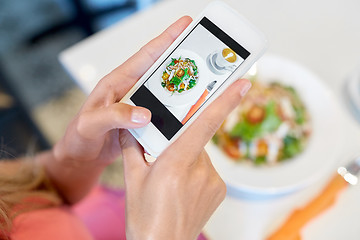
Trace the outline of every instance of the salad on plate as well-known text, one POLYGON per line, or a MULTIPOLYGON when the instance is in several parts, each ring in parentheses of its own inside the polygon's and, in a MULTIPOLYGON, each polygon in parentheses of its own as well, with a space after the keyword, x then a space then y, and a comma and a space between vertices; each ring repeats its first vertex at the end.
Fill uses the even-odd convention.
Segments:
POLYGON ((172 58, 170 63, 166 66, 163 72, 161 82, 161 86, 165 89, 173 94, 177 93, 179 94, 188 91, 196 86, 199 77, 199 73, 198 68, 194 60, 187 58, 182 59, 181 57, 177 58, 172 58))
POLYGON ((293 87, 284 85, 277 82, 267 83, 262 83, 254 80, 252 89, 248 93, 242 100, 241 104, 231 113, 213 137, 213 142, 231 159, 237 162, 250 162, 256 165, 272 165, 292 158, 301 153, 305 148, 311 132, 310 116, 301 98, 293 87))

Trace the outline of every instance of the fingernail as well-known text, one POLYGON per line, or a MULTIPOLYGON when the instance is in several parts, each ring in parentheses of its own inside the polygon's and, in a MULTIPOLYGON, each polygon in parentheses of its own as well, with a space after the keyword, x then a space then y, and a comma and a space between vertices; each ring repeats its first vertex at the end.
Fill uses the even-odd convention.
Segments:
POLYGON ((252 85, 250 81, 243 81, 241 85, 240 95, 243 96, 245 96, 247 92, 248 92, 252 85))
POLYGON ((148 117, 149 117, 147 112, 146 110, 138 109, 133 109, 132 112, 131 116, 131 120, 134 124, 135 123, 139 124, 148 122, 148 117))

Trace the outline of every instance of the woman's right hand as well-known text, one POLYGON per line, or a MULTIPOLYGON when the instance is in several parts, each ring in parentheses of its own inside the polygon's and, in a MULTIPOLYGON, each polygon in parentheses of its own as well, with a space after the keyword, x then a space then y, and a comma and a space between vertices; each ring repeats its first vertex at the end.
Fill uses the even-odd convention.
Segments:
POLYGON ((248 80, 239 80, 230 87, 200 115, 198 119, 188 128, 182 136, 160 155, 154 163, 150 164, 146 162, 142 148, 132 136, 126 131, 121 131, 120 140, 123 155, 126 191, 126 232, 128 240, 154 239, 159 240, 187 240, 191 240, 196 238, 212 214, 225 197, 226 186, 213 167, 204 147, 227 116, 238 104, 251 85, 248 80))

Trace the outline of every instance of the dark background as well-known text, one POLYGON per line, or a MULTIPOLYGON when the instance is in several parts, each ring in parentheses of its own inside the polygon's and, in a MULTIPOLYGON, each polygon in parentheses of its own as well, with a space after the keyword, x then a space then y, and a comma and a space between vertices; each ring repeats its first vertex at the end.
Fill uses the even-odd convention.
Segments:
POLYGON ((22 0, 1 0, 0 5, 0 158, 13 158, 25 154, 30 154, 49 148, 63 132, 63 128, 76 111, 85 97, 66 73, 58 61, 57 56, 61 51, 94 33, 128 17, 138 11, 154 4, 158 0, 22 0))

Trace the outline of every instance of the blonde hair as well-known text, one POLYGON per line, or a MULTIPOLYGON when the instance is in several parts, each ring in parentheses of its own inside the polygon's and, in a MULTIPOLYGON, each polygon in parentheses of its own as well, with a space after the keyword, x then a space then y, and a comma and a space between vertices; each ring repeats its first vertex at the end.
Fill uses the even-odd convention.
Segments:
POLYGON ((44 168, 35 163, 32 159, 24 159, 22 160, 4 160, 0 161, 0 240, 2 236, 8 239, 12 228, 12 223, 16 216, 22 213, 38 209, 62 205, 62 200, 52 185, 45 172, 44 168))

